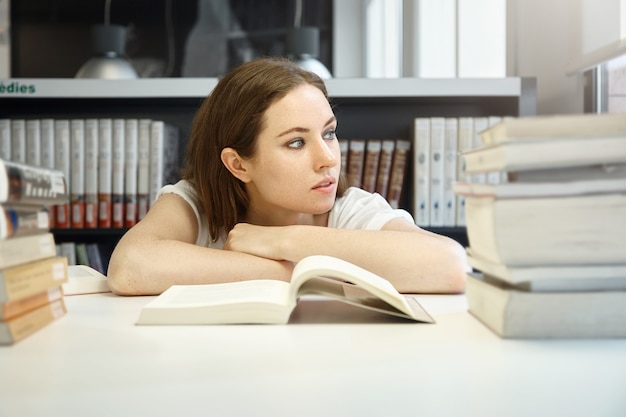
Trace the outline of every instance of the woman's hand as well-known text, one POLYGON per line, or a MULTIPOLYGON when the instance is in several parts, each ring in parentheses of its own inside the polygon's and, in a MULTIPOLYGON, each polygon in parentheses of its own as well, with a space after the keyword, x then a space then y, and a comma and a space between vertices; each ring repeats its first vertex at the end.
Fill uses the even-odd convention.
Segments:
POLYGON ((279 235, 281 231, 282 227, 260 226, 245 223, 239 223, 230 231, 224 246, 224 250, 234 251, 274 260, 285 260, 284 256, 281 256, 280 249, 280 245, 281 239, 279 235))

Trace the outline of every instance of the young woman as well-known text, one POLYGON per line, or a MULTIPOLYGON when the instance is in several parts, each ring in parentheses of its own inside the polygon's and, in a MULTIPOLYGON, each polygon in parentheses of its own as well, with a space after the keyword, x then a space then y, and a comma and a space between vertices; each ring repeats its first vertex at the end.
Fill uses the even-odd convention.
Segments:
POLYGON ((463 248, 453 240, 420 229, 406 211, 392 209, 383 197, 353 187, 346 190, 340 178, 340 152, 336 134, 337 124, 323 80, 280 58, 264 58, 241 65, 221 80, 199 109, 194 120, 181 181, 164 187, 146 216, 123 236, 113 253, 108 270, 108 280, 112 292, 123 295, 159 294, 173 284, 197 284, 259 279, 289 280, 295 262, 312 254, 331 255, 361 266, 389 280, 400 292, 423 292, 454 293, 463 291, 467 267, 463 248))

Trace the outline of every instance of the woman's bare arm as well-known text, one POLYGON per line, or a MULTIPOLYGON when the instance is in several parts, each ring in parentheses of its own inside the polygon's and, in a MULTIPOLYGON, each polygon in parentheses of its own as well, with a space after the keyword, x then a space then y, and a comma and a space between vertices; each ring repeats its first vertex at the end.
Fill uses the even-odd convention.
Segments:
POLYGON ((411 293, 458 293, 464 291, 466 274, 469 269, 463 247, 452 239, 423 230, 404 219, 398 218, 390 221, 380 231, 348 230, 309 226, 263 227, 244 224, 237 225, 229 235, 226 248, 238 252, 243 252, 269 258, 296 262, 309 255, 316 254, 330 255, 349 261, 373 272, 389 280, 400 292, 411 293))
POLYGON ((236 281, 255 278, 279 279, 288 280, 294 265, 290 262, 273 260, 244 253, 207 248, 196 245, 197 222, 194 212, 186 202, 177 195, 163 195, 151 208, 145 218, 132 228, 128 230, 117 245, 112 255, 107 273, 109 286, 114 293, 122 295, 146 295, 159 294, 174 284, 193 284, 236 281))

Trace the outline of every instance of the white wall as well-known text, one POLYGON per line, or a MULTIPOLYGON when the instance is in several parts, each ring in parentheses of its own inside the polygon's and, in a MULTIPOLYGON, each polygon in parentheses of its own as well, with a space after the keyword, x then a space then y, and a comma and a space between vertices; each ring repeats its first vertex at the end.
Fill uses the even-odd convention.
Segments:
POLYGON ((581 73, 567 75, 570 69, 577 66, 592 51, 616 40, 620 37, 620 0, 508 0, 508 65, 507 74, 513 76, 533 76, 537 78, 537 91, 538 97, 537 110, 539 114, 574 113, 582 113, 584 80, 581 73))
MULTIPOLYGON (((626 20, 626 11, 619 5, 626 0, 500 0, 506 3, 506 76, 537 77, 538 114, 583 113, 583 92, 584 82, 582 74, 567 75, 568 71, 592 51, 608 43, 615 42, 626 29, 620 24, 622 19, 626 20)), ((350 12, 345 7, 361 7, 361 0, 336 0, 335 7, 344 9, 336 12, 335 16, 354 15, 353 19, 335 19, 335 44, 334 71, 335 77, 363 77, 363 60, 359 53, 359 35, 349 34, 349 30, 363 30, 363 25, 353 23, 361 19, 362 9, 350 12)), ((405 52, 403 57, 419 63, 419 53, 415 51, 405 52)), ((456 0, 465 3, 485 4, 485 0, 456 0)), ((405 15, 404 25, 412 23, 405 15)))

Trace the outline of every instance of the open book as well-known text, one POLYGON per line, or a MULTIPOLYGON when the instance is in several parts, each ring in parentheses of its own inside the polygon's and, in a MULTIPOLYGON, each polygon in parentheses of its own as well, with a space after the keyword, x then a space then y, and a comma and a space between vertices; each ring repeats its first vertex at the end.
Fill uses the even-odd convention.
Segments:
POLYGON ((107 282, 106 276, 93 268, 86 265, 70 265, 68 268, 68 281, 63 284, 63 289, 64 295, 74 295, 100 293, 110 292, 107 282))
POLYGON ((239 282, 201 285, 174 285, 143 307, 136 324, 233 324, 237 323, 258 324, 283 324, 287 322, 300 297, 307 295, 316 295, 338 300, 349 304, 414 321, 431 323, 435 322, 413 297, 409 298, 400 294, 388 280, 348 262, 329 256, 314 255, 303 259, 295 266, 290 282, 275 280, 252 280, 239 282))

